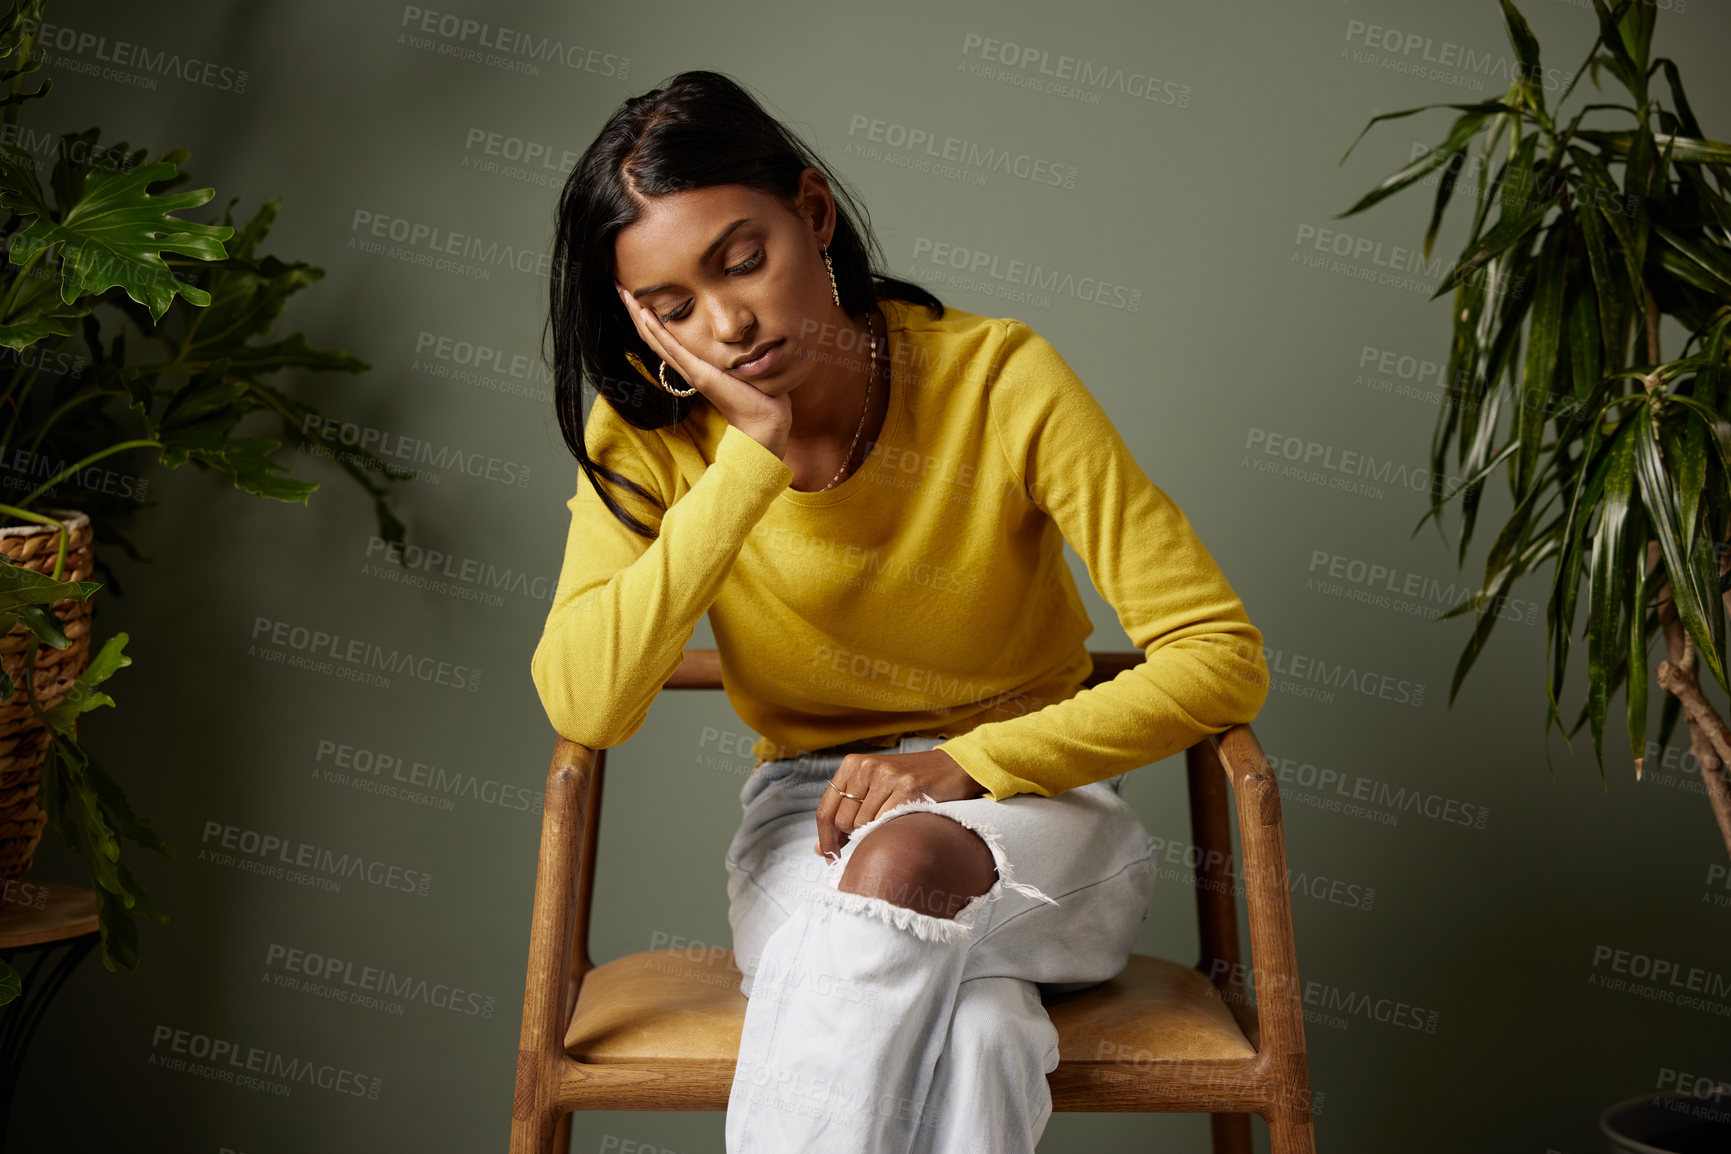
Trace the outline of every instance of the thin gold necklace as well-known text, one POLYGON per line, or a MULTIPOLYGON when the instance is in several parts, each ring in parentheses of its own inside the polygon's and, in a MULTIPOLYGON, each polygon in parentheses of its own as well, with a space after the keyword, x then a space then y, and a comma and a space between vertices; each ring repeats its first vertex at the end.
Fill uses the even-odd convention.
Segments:
POLYGON ((868 314, 867 320, 872 352, 866 394, 859 423, 850 446, 834 478, 818 492, 826 491, 834 487, 841 479, 852 457, 860 436, 868 413, 872 387, 875 377, 875 369, 877 357, 877 339, 868 314))

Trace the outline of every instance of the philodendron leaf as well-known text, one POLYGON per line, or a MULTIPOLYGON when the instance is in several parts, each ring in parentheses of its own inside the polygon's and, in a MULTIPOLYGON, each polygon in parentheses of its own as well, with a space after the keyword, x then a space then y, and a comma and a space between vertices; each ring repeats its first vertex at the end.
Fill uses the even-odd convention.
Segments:
POLYGON ((287 472, 287 467, 270 459, 282 443, 269 438, 232 436, 228 430, 250 411, 246 399, 249 388, 247 381, 229 376, 230 360, 223 358, 209 364, 174 394, 158 421, 152 423, 152 433, 162 445, 161 460, 166 467, 180 467, 191 457, 231 475, 237 489, 283 501, 304 503, 318 484, 276 475, 287 472))
POLYGON ((281 447, 281 442, 270 438, 250 437, 232 437, 213 429, 202 428, 182 431, 164 439, 173 451, 173 457, 166 448, 162 457, 165 464, 176 465, 191 457, 232 475, 235 488, 281 501, 303 503, 318 487, 317 483, 300 481, 276 474, 287 472, 287 467, 271 460, 271 454, 281 447))
POLYGON ((123 652, 130 635, 123 632, 110 637, 88 663, 84 671, 59 703, 43 712, 44 719, 51 728, 69 738, 74 736, 77 716, 89 710, 104 705, 112 706, 114 702, 108 695, 95 688, 119 669, 131 664, 131 658, 123 652))
POLYGON ((0 346, 20 351, 48 337, 64 337, 72 335, 71 321, 90 313, 89 306, 54 306, 59 303, 55 297, 55 303, 20 311, 20 315, 13 323, 0 325, 0 346))
POLYGON ((19 566, 0 556, 0 612, 10 612, 23 605, 45 605, 64 598, 87 599, 102 586, 100 582, 84 581, 58 581, 45 574, 24 566, 19 566))
POLYGON ((11 1002, 21 994, 21 978, 17 971, 0 958, 0 1005, 11 1002))
POLYGON ((135 970, 139 959, 139 937, 137 925, 129 915, 132 911, 124 895, 110 890, 105 886, 97 890, 100 908, 99 923, 101 934, 101 954, 105 967, 112 972, 120 968, 135 970))
POLYGON ((20 624, 44 644, 60 651, 68 648, 70 643, 57 616, 44 605, 22 605, 3 616, 0 620, 10 619, 20 624))
MULTIPOLYGON (((84 771, 87 784, 101 802, 117 834, 165 857, 172 858, 174 854, 172 845, 162 838, 149 821, 139 817, 131 807, 119 785, 97 760, 87 755, 84 771)), ((143 910, 150 911, 149 902, 139 903, 143 910)), ((128 882, 128 888, 137 889, 128 882)), ((136 895, 142 898, 142 890, 136 895)))
POLYGON ((0 202, 22 215, 36 218, 9 243, 9 259, 20 266, 47 246, 60 243, 60 296, 65 304, 116 287, 150 310, 153 320, 160 320, 177 294, 198 307, 209 303, 209 293, 177 278, 159 254, 172 252, 202 260, 217 260, 226 256, 221 242, 233 234, 232 227, 201 224, 175 218, 171 213, 204 204, 214 195, 214 187, 165 196, 150 195, 148 185, 174 177, 177 165, 161 161, 126 171, 96 168, 85 174, 81 198, 57 222, 47 210, 32 170, 27 182, 11 174, 4 181, 0 202))

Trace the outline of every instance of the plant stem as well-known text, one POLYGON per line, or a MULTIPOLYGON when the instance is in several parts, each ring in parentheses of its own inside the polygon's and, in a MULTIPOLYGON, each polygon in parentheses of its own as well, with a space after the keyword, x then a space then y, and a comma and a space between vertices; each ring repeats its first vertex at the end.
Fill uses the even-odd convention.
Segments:
MULTIPOLYGON (((46 434, 68 411, 85 402, 99 397, 111 395, 124 396, 129 395, 125 390, 95 388, 69 400, 56 410, 46 419, 38 430, 27 451, 33 456, 46 434)), ((6 446, 0 441, 0 450, 6 446)))
POLYGON ((64 478, 92 463, 114 453, 137 447, 154 447, 159 449, 163 447, 162 443, 151 439, 137 439, 117 443, 89 455, 77 462, 68 466, 21 499, 20 504, 26 505, 64 478))
POLYGON ((10 316, 16 298, 37 262, 41 260, 51 246, 44 245, 29 257, 16 273, 3 301, 0 301, 0 323, 5 323, 10 316))
POLYGON ((1657 671, 1658 685, 1679 697, 1693 737, 1696 732, 1703 734, 1716 755, 1711 766, 1697 754, 1705 790, 1722 836, 1731 852, 1731 783, 1727 782, 1723 764, 1731 760, 1731 731, 1709 704, 1696 681, 1693 669, 1687 675, 1669 661, 1661 661, 1657 671))
POLYGON ((58 530, 58 551, 55 565, 51 575, 56 580, 60 580, 64 570, 67 546, 67 536, 64 523, 52 517, 9 505, 0 504, 0 512, 22 519, 54 527, 58 530))

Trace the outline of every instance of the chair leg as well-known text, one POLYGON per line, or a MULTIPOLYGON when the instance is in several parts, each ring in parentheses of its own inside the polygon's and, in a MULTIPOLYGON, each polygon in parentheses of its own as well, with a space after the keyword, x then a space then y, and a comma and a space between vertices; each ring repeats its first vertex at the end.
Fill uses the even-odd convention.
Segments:
POLYGON ((1211 1115, 1211 1149, 1214 1154, 1253 1154, 1252 1132, 1250 1123, 1251 1115, 1244 1113, 1216 1113, 1211 1115))
POLYGON ((550 1150, 555 1154, 569 1154, 571 1143, 571 1123, 572 1115, 568 1112, 561 1114, 554 1128, 550 1150))
POLYGON ((554 1142, 558 1124, 554 1119, 535 1113, 528 1117, 514 1118, 511 1126, 509 1154, 551 1154, 555 1149, 554 1142))
POLYGON ((1315 1154, 1314 1126, 1311 1117, 1283 1112, 1278 1112, 1268 1120, 1271 1154, 1315 1154))

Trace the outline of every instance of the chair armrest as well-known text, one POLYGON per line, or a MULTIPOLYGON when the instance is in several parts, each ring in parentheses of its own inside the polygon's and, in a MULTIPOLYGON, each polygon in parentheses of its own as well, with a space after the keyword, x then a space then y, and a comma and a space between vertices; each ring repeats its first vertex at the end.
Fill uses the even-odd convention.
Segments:
POLYGON ((547 776, 528 953, 525 1004, 520 1039, 520 1061, 544 1062, 562 1049, 562 1038, 575 1002, 577 984, 590 966, 587 948, 587 927, 596 827, 588 818, 598 800, 604 753, 560 736, 555 745, 547 776))
POLYGON ((1302 991, 1298 980, 1295 938, 1288 930, 1292 923, 1278 782, 1257 739, 1247 723, 1233 726, 1216 737, 1220 760, 1236 795, 1252 961, 1251 979, 1255 995, 1260 1049, 1283 1061, 1294 1061, 1302 1068, 1280 1072, 1293 1085, 1308 1086, 1304 1053, 1302 991))

